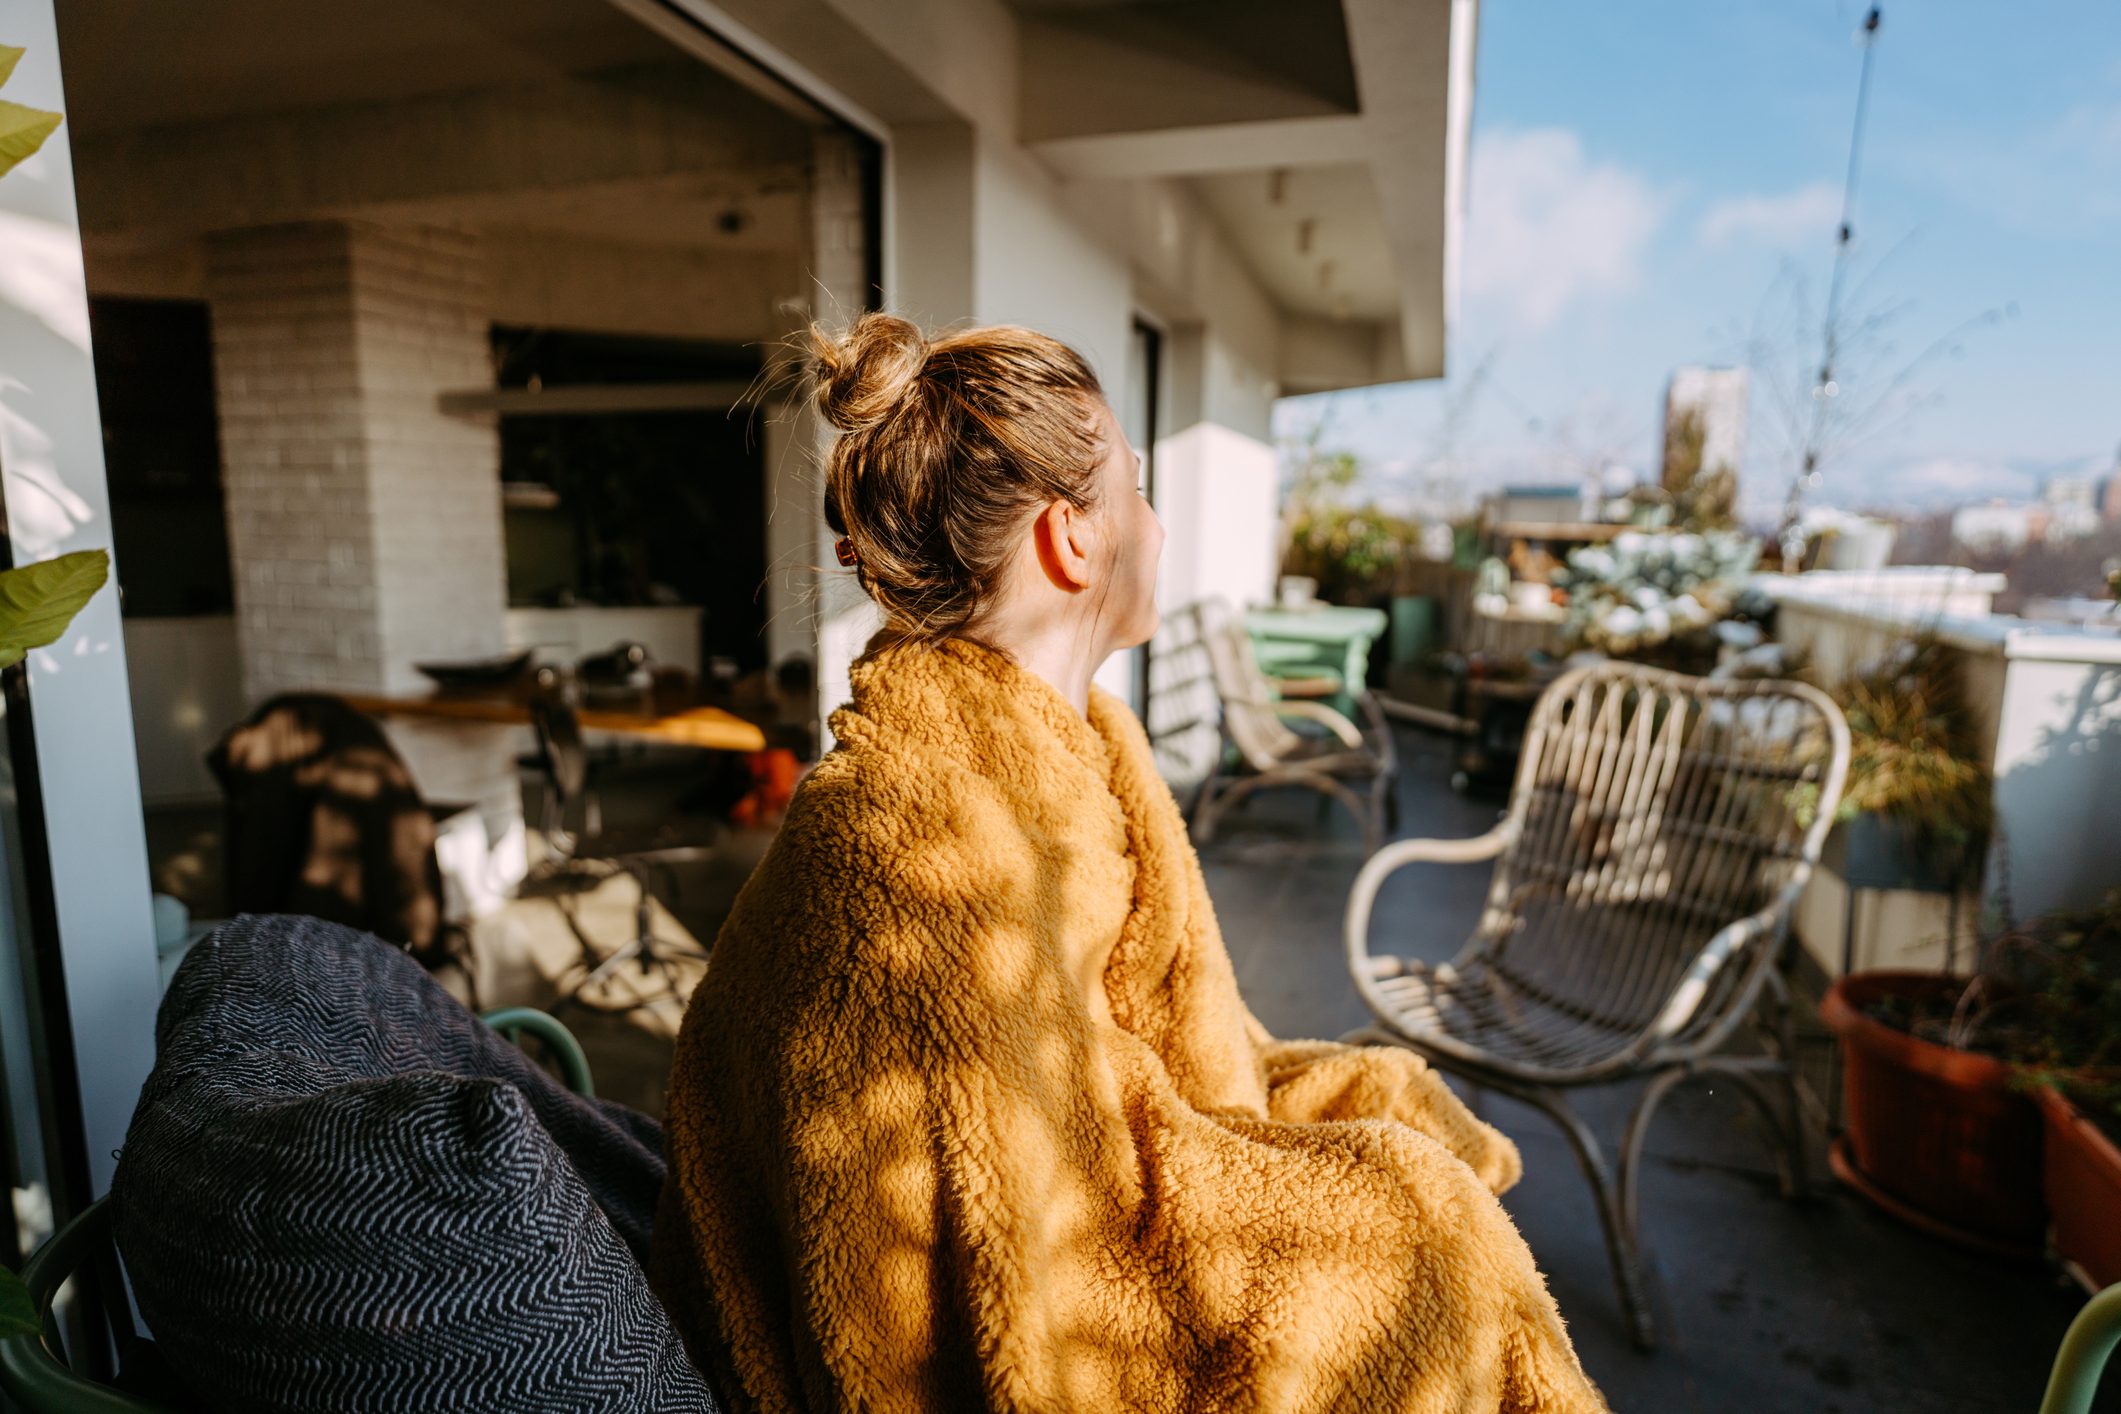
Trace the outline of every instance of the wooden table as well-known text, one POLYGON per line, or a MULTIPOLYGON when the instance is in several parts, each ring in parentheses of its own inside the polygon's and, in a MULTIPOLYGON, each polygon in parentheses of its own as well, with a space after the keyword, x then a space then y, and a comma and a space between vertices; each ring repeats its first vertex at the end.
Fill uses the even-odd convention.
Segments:
MULTIPOLYGON (((576 708, 579 725, 586 731, 601 731, 670 744, 712 750, 751 752, 766 749, 766 736, 760 726, 721 707, 699 701, 692 687, 659 683, 655 689, 603 700, 593 697, 576 708)), ((418 717, 431 720, 518 725, 531 723, 528 691, 501 689, 483 692, 456 691, 398 696, 337 694, 350 706, 369 715, 418 717)))

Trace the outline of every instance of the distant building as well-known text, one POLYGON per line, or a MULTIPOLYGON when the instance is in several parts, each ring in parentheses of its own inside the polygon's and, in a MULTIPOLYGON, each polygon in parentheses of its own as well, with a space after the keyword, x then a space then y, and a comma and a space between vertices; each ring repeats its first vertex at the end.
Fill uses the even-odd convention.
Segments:
POLYGON ((1687 366, 1675 369, 1668 385, 1666 400, 1664 465, 1670 470, 1677 447, 1673 443, 1674 431, 1690 412, 1699 422, 1700 439, 1697 470, 1726 469, 1735 474, 1740 471, 1746 434, 1748 402, 1748 374, 1746 369, 1687 366))
POLYGON ((2099 506, 2101 519, 2108 524, 2121 522, 2121 452, 2117 452, 2114 469, 2105 479, 2102 485, 2099 506))
POLYGON ((1746 425, 1748 383, 1746 370, 1737 368, 1683 367, 1675 370, 1667 389, 1663 446, 1659 482, 1678 523, 1694 528, 1729 526, 1735 520, 1746 425))
POLYGON ((2103 487, 2097 479, 2086 477, 2057 477, 2049 480, 2042 489, 2041 504, 2050 514, 2043 538, 2051 540, 2079 539, 2094 534, 2101 524, 2099 502, 2103 487))
POLYGON ((1580 522, 1586 518, 1584 487, 1572 485, 1521 485, 1504 487, 1491 502, 1490 513, 1492 522, 1526 527, 1564 525, 1580 522))
POLYGON ((1953 514, 1951 525, 1953 542, 1970 550, 1992 553, 2014 553, 2044 533, 2049 516, 2047 508, 2033 505, 1992 503, 1961 508, 1953 514))

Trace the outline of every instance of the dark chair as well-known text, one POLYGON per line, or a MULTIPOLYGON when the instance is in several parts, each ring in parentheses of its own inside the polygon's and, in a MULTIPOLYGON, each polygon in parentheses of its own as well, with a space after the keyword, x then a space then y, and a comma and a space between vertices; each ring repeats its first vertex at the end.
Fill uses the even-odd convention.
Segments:
POLYGON ((430 807, 379 724, 336 697, 319 693, 275 695, 225 734, 206 757, 225 795, 226 913, 294 913, 346 924, 402 946, 428 969, 452 963, 473 979, 467 935, 444 917, 442 875, 434 847, 438 823, 464 806, 430 807))
POLYGON ((710 859, 716 850, 713 826, 690 831, 674 825, 608 828, 596 793, 590 787, 588 757, 577 715, 571 707, 546 695, 532 700, 531 715, 545 791, 538 825, 548 856, 526 882, 531 892, 546 887, 581 946, 583 975, 566 988, 554 1006, 575 1003, 606 1011, 630 1011, 645 1003, 639 993, 612 1001, 598 1001, 598 990, 631 965, 660 984, 656 995, 677 998, 684 963, 704 963, 707 954, 696 946, 655 936, 652 906, 661 898, 677 896, 676 868, 710 859), (592 887, 619 872, 629 875, 639 888, 633 937, 608 954, 588 935, 573 901, 574 886, 592 887))
MULTIPOLYGON (((24 1267, 20 1277, 44 1332, 0 1337, 0 1396, 24 1414, 169 1414, 192 1405, 156 1367, 153 1344, 138 1337, 119 1282, 117 1256, 113 1241, 111 1200, 105 1196, 53 1233, 24 1267), (79 1367, 88 1363, 78 1357, 64 1358, 52 1308, 59 1291, 71 1278, 93 1274, 100 1303, 96 1311, 83 1313, 118 1341, 125 1381, 155 1392, 133 1392, 89 1378, 79 1367)), ((483 1019, 504 1037, 528 1033, 538 1038, 569 1089, 587 1098, 593 1093, 589 1067, 579 1044, 563 1024, 547 1014, 522 1007, 489 1012, 483 1019)))

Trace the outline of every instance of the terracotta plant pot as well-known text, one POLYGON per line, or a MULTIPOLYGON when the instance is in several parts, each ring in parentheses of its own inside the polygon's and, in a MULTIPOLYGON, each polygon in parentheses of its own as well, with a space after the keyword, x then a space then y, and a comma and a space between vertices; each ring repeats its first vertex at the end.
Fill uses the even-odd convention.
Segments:
POLYGON ((1954 996, 1963 983, 1928 972, 1853 973, 1831 986, 1821 1008, 1822 1019, 1842 1039, 1846 1130, 1833 1155, 1837 1173, 1889 1211, 1929 1231, 1993 1252, 2036 1257, 2042 1249, 2046 1217, 2041 1185, 2041 1117, 2031 1097, 2011 1087, 2012 1069, 1992 1058, 1927 1042, 1870 1018, 1864 1008, 1890 996, 1914 1001, 1954 996))
POLYGON ((2062 1094, 2049 1088, 2038 1091, 2038 1104, 2045 1117, 2044 1190, 2052 1221, 2053 1243, 2059 1255, 2078 1269, 2094 1291, 2121 1280, 2121 1148, 2062 1094))

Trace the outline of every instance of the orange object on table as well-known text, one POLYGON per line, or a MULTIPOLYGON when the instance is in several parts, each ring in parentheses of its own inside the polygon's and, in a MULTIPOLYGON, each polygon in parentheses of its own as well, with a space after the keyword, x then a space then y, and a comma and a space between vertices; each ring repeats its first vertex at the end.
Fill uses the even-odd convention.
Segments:
MULTIPOLYGON (((692 683, 659 679, 654 689, 596 706, 594 697, 577 710, 580 726, 587 731, 599 731, 703 749, 745 752, 765 751, 766 737, 761 727, 723 708, 703 702, 692 683)), ((399 696, 336 693, 354 709, 376 716, 409 716, 437 720, 529 725, 529 691, 518 688, 481 692, 446 692, 399 696)))

